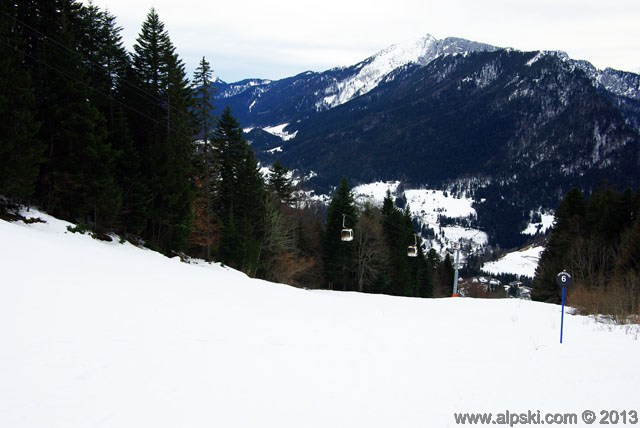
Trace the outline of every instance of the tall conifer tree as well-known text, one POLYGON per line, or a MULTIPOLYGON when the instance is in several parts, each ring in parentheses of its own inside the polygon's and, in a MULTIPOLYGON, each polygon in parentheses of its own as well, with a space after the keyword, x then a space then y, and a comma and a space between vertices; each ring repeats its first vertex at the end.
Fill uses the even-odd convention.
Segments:
POLYGON ((132 77, 136 86, 127 90, 127 101, 136 108, 132 114, 133 137, 143 161, 142 171, 150 191, 151 206, 146 235, 152 243, 165 251, 184 249, 191 228, 193 201, 194 147, 193 143, 194 121, 190 111, 192 99, 183 64, 177 55, 168 33, 155 10, 151 8, 137 38, 132 57, 132 77))
POLYGON ((279 160, 276 160, 269 170, 268 181, 268 189, 278 200, 284 204, 290 205, 294 202, 293 191, 293 180, 289 175, 289 171, 281 164, 279 160))
POLYGON ((221 116, 216 127, 214 138, 214 146, 217 154, 216 161, 220 176, 220 182, 215 201, 216 213, 223 225, 219 254, 220 260, 253 276, 259 270, 260 250, 260 241, 264 233, 265 199, 264 182, 261 175, 252 149, 243 137, 241 127, 227 106, 221 116))
POLYGON ((556 213, 556 221, 545 249, 541 256, 534 279, 532 297, 535 300, 553 303, 561 303, 561 291, 555 282, 556 275, 563 270, 568 269, 567 262, 567 255, 571 248, 571 243, 574 238, 584 235, 584 220, 586 209, 584 196, 580 190, 574 188, 569 191, 560 205, 556 213))
POLYGON ((30 72, 25 61, 26 40, 16 20, 18 9, 13 2, 3 2, 0 6, 0 75, 6 76, 0 80, 0 125, 0 195, 23 200, 31 198, 34 194, 40 164, 44 158, 45 143, 37 136, 40 124, 36 119, 36 100, 30 72), (7 76, 12 76, 10 80, 7 76))
POLYGON ((387 245, 389 249, 390 261, 388 272, 387 285, 384 292, 395 295, 410 295, 414 297, 416 284, 412 279, 411 261, 407 256, 407 247, 415 242, 410 215, 408 211, 404 212, 397 207, 389 190, 383 202, 382 215, 383 213, 383 228, 387 245))
POLYGON ((92 101, 92 91, 87 62, 82 55, 84 30, 82 22, 83 6, 73 0, 29 1, 16 1, 18 16, 23 25, 21 29, 23 33, 35 90, 38 119, 42 124, 39 130, 39 139, 47 142, 46 159, 40 171, 38 183, 38 195, 43 206, 50 212, 72 220, 97 223, 102 213, 109 211, 113 205, 117 205, 117 190, 113 185, 113 176, 108 167, 112 157, 106 137, 106 122, 92 101))
POLYGON ((197 123, 198 138, 201 142, 199 157, 203 161, 199 162, 198 177, 196 184, 196 190, 194 216, 194 227, 191 242, 197 246, 204 248, 204 255, 207 260, 211 260, 211 248, 215 241, 215 232, 217 227, 212 208, 212 201, 217 175, 214 168, 213 155, 211 144, 211 134, 215 125, 212 100, 215 90, 213 86, 211 65, 203 56, 194 74, 192 85, 193 96, 195 105, 194 110, 197 123))
POLYGON ((341 242, 341 232, 344 218, 344 227, 352 229, 355 225, 358 218, 355 202, 347 180, 344 176, 339 186, 334 193, 328 208, 326 225, 323 240, 323 266, 325 278, 331 288, 337 290, 352 291, 356 289, 357 283, 355 275, 354 260, 355 249, 354 242, 341 242))

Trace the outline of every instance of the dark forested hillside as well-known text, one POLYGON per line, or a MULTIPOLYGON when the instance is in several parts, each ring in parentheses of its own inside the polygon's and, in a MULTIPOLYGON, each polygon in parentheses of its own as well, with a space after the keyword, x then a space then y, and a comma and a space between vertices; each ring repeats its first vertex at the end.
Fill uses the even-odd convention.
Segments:
POLYGON ((553 56, 545 56, 529 65, 535 53, 499 51, 441 58, 422 68, 414 67, 399 71, 375 90, 348 103, 291 126, 298 134, 287 146, 280 159, 288 165, 315 170, 322 178, 332 182, 347 171, 356 180, 404 178, 416 183, 437 183, 465 176, 484 176, 504 181, 544 177, 546 183, 556 175, 562 183, 576 176, 589 176, 596 181, 603 177, 622 184, 638 181, 634 174, 638 156, 638 134, 604 95, 595 89, 586 75, 553 56))

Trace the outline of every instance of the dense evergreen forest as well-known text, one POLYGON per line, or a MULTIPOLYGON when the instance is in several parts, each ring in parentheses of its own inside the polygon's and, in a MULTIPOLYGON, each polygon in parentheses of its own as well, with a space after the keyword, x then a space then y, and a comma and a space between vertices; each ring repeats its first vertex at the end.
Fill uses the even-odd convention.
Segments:
POLYGON ((587 197, 577 189, 569 191, 560 205, 556 214, 556 223, 549 237, 545 251, 542 256, 533 283, 533 299, 559 304, 562 290, 555 284, 555 276, 564 269, 573 276, 574 284, 568 291, 569 304, 586 313, 612 315, 618 320, 624 320, 630 315, 640 315, 640 215, 640 192, 627 191, 619 192, 605 185, 587 197))
POLYGON ((409 213, 398 208, 389 194, 382 208, 356 206, 345 178, 335 193, 327 211, 299 198, 286 168, 276 162, 264 178, 254 155, 230 109, 211 105, 213 88, 211 64, 203 57, 190 81, 157 11, 151 8, 141 27, 131 53, 125 49, 115 17, 91 4, 87 6, 73 0, 14 1, 0 4, 0 193, 5 217, 12 205, 35 205, 56 216, 76 223, 96 236, 109 240, 109 232, 167 254, 181 254, 219 261, 257 277, 301 286, 425 297, 450 295, 454 271, 449 256, 443 260, 433 251, 409 259, 406 249, 415 242, 409 213), (356 232, 353 242, 340 241, 343 219, 356 232))

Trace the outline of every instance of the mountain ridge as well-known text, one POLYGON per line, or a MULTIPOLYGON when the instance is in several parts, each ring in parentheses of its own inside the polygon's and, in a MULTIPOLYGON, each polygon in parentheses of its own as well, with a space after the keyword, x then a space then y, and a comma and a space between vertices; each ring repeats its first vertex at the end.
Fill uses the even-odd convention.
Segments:
POLYGON ((309 72, 261 86, 248 87, 242 94, 217 101, 229 103, 241 122, 253 128, 246 135, 262 163, 269 164, 279 159, 287 168, 316 173, 307 185, 325 192, 346 175, 356 184, 378 181, 400 180, 415 186, 427 185, 439 188, 464 180, 484 184, 476 186, 479 223, 502 245, 517 245, 522 224, 532 210, 555 207, 563 194, 575 186, 588 193, 605 182, 617 188, 640 186, 640 76, 610 69, 598 70, 587 62, 573 60, 561 51, 522 51, 489 47, 460 39, 445 39, 439 42, 426 38, 423 44, 439 54, 418 54, 393 47, 379 53, 354 66, 319 73, 309 72), (368 81, 357 78, 362 71, 387 55, 384 65, 395 63, 395 67, 376 66, 368 81), (353 85, 341 93, 337 82, 360 82, 353 85), (276 127, 286 140, 262 130, 276 127))
MULTIPOLYGON (((230 105, 243 125, 250 127, 275 126, 300 120, 300 114, 274 114, 274 104, 271 98, 275 98, 282 102, 288 85, 298 88, 299 95, 296 100, 295 106, 307 115, 313 112, 336 107, 371 91, 391 73, 403 67, 413 64, 424 66, 439 57, 448 55, 467 54, 480 51, 494 51, 498 50, 524 52, 510 48, 503 48, 456 37, 437 39, 428 33, 422 37, 391 45, 351 66, 335 67, 321 72, 307 71, 279 80, 251 78, 229 84, 219 79, 216 83, 218 92, 216 100, 230 105), (265 100, 266 108, 260 110, 259 105, 265 100), (314 98, 313 102, 309 103, 309 98, 314 98)), ((640 75, 630 72, 607 68, 600 70, 587 61, 571 59, 565 51, 548 51, 540 50, 532 60, 534 62, 545 56, 555 56, 586 72, 596 85, 618 97, 624 97, 640 103, 640 75)), ((640 129, 640 123, 634 123, 635 128, 640 129)))

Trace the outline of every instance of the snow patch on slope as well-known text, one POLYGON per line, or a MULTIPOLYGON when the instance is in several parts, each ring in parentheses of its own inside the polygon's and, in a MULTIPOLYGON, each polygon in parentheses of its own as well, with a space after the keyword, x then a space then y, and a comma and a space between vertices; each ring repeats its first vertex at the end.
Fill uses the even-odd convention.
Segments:
POLYGON ((381 206, 385 198, 388 190, 394 196, 400 183, 399 181, 390 181, 388 182, 376 182, 357 186, 352 189, 355 199, 360 205, 364 205, 366 203, 370 203, 376 206, 381 206))
POLYGON ((264 131, 269 133, 280 138, 284 141, 290 140, 296 137, 298 130, 293 133, 289 133, 284 130, 289 124, 287 123, 269 127, 262 128, 264 131))
POLYGON ((539 212, 537 213, 540 217, 541 221, 537 223, 529 223, 525 229, 525 230, 520 233, 527 235, 545 234, 553 225, 555 220, 555 214, 543 213, 539 212))
POLYGON ((256 95, 259 95, 266 87, 272 83, 272 80, 262 79, 247 79, 245 80, 229 84, 226 87, 219 95, 220 97, 225 98, 229 98, 240 94, 250 90, 257 90, 256 95))

